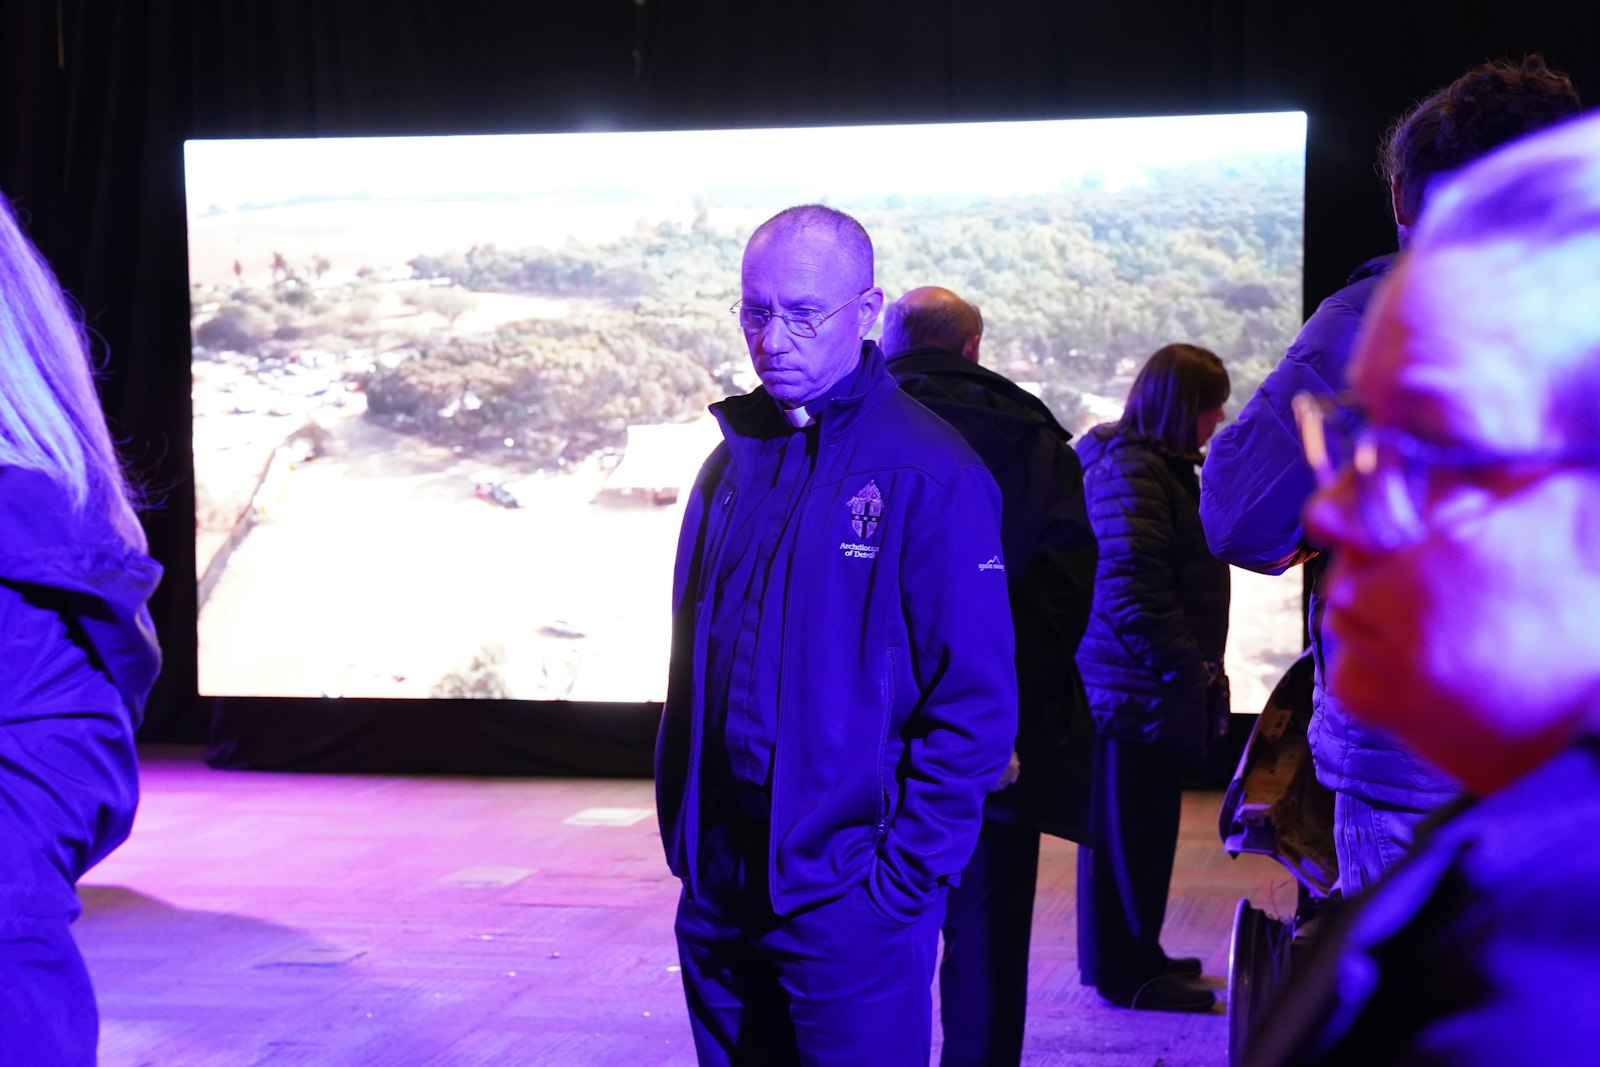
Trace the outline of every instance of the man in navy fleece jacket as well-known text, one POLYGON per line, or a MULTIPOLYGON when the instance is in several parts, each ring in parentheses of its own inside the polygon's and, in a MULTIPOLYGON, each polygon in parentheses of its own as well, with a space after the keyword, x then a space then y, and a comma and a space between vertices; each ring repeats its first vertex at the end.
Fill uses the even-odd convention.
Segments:
POLYGON ((997 489, 988 471, 956 432, 897 388, 876 345, 865 341, 882 307, 869 238, 854 218, 810 204, 784 211, 757 229, 744 254, 737 317, 763 387, 713 406, 726 440, 709 457, 687 503, 675 577, 673 655, 656 761, 659 817, 669 866, 685 883, 675 928, 696 1046, 702 1063, 927 1064, 931 1046, 931 985, 944 898, 975 847, 985 794, 1002 778, 1016 732, 1016 682, 997 489))

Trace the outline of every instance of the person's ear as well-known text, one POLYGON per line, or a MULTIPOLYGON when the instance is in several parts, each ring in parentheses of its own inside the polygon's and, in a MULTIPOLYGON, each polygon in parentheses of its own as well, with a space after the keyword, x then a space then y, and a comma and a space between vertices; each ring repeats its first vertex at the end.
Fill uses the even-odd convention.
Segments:
POLYGON ((974 363, 979 363, 979 351, 981 340, 981 334, 972 334, 963 345, 961 349, 961 356, 974 363))
POLYGON ((885 298, 881 288, 874 287, 860 297, 857 303, 857 314, 859 335, 863 340, 871 332, 884 306, 885 298))
POLYGON ((1398 176, 1390 178, 1389 183, 1392 210, 1397 226, 1410 229, 1415 223, 1411 211, 1406 207, 1404 193, 1398 176))

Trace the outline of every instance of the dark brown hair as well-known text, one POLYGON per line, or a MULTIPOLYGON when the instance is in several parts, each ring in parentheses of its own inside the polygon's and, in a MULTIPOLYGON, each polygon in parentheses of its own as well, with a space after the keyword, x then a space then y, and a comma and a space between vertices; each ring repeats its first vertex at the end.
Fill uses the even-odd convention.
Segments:
POLYGON ((1134 379, 1121 419, 1097 431, 1103 436, 1126 434, 1151 440, 1178 454, 1193 454, 1199 451, 1197 423, 1199 412, 1222 406, 1231 392, 1228 374, 1220 358, 1209 350, 1191 344, 1175 343, 1164 346, 1149 357, 1134 379))
POLYGON ((1578 113, 1582 106, 1577 92, 1567 75, 1549 70, 1541 53, 1531 53, 1517 65, 1504 58, 1479 65, 1430 95, 1394 123, 1380 146, 1380 167, 1386 180, 1398 181, 1401 205, 1415 222, 1420 213, 1429 178, 1456 169, 1500 145, 1578 113))

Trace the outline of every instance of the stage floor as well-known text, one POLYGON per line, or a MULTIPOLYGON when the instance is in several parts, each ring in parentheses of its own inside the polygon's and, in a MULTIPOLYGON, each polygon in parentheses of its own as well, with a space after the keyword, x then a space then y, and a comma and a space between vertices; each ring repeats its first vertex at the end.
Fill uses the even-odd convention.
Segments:
MULTIPOLYGON (((144 750, 143 799, 131 840, 81 881, 84 915, 75 927, 102 1004, 102 1067, 236 1065, 692 1065, 694 1061, 671 928, 679 887, 663 866, 649 781, 392 777, 216 771, 205 766, 197 748, 154 746, 144 750)), ((1102 1067, 1223 1067, 1227 1059, 1224 1008, 1199 1016, 1126 1011, 1108 1006, 1077 982, 1074 919, 1075 846, 1046 837, 1035 920, 1026 1064, 1102 1067)), ((1241 895, 1279 916, 1293 910, 1295 887, 1281 866, 1260 857, 1227 858, 1216 839, 1217 793, 1188 794, 1164 942, 1171 953, 1199 955, 1221 997, 1232 911, 1241 895)))

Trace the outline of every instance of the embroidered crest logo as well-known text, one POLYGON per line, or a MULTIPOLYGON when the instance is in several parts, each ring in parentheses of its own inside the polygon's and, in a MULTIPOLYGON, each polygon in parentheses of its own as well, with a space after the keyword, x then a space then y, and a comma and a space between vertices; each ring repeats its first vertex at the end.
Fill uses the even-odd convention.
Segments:
POLYGON ((877 528, 885 506, 885 502, 874 481, 870 481, 849 500, 849 507, 852 515, 851 526, 858 537, 871 538, 877 528))

